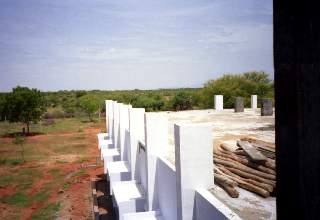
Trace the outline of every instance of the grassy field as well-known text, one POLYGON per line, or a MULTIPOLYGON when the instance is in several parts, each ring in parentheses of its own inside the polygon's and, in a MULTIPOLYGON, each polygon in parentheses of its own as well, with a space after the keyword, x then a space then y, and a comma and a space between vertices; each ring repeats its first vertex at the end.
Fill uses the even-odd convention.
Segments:
POLYGON ((89 168, 85 164, 95 164, 98 154, 96 136, 97 133, 103 131, 105 123, 104 121, 89 122, 84 118, 72 118, 68 119, 55 119, 53 124, 46 126, 39 124, 32 125, 30 131, 36 135, 26 137, 23 144, 25 161, 22 160, 22 146, 13 142, 13 134, 21 131, 22 125, 18 123, 10 124, 4 122, 0 123, 0 219, 53 219, 59 216, 75 219, 91 219, 90 194, 89 179, 97 174, 102 173, 102 168, 98 166, 89 168))

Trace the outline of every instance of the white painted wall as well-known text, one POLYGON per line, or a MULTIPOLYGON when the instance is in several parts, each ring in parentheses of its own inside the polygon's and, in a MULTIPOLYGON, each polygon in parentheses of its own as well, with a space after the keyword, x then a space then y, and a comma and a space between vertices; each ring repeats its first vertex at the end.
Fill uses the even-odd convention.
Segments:
MULTIPOLYGON (((237 215, 206 190, 214 184, 213 175, 212 146, 212 129, 210 125, 206 124, 178 124, 174 125, 175 144, 175 167, 162 157, 164 148, 168 141, 168 122, 166 116, 152 113, 144 113, 144 109, 133 109, 113 101, 110 110, 108 114, 113 116, 112 125, 114 133, 113 138, 116 146, 120 146, 121 140, 124 147, 130 151, 127 155, 129 159, 130 168, 135 169, 139 176, 136 180, 140 182, 145 191, 147 199, 145 206, 142 210, 159 210, 162 217, 167 220, 183 220, 230 219, 240 219, 237 215), (129 134, 129 144, 122 140, 122 134, 129 134), (137 148, 139 141, 143 147, 137 148), (127 133, 123 133, 123 128, 125 128, 127 133), (136 163, 131 159, 136 157, 136 163), (134 167, 131 162, 136 164, 134 167)), ((139 217, 145 216, 140 213, 139 217)), ((129 177, 133 179, 133 175, 129 177)))
POLYGON ((212 137, 212 127, 207 124, 174 124, 175 144, 175 163, 177 179, 177 204, 178 220, 192 219, 194 207, 195 189, 198 188, 209 188, 214 185, 213 170, 213 155, 212 148, 213 144, 212 137))
POLYGON ((223 95, 215 95, 214 98, 214 106, 215 110, 223 110, 223 95))
POLYGON ((163 115, 156 114, 152 113, 145 113, 145 143, 147 158, 147 177, 148 175, 147 182, 147 197, 148 203, 145 209, 150 211, 155 210, 158 206, 156 199, 154 197, 155 188, 156 170, 156 165, 157 157, 164 155, 163 149, 168 143, 168 119, 163 115))
POLYGON ((132 106, 122 104, 121 106, 120 104, 119 115, 119 125, 120 143, 120 150, 121 160, 125 161, 129 161, 128 154, 129 147, 127 146, 129 142, 129 137, 128 133, 129 127, 129 110, 131 107, 132 106))
POLYGON ((253 109, 257 109, 257 95, 251 95, 251 108, 253 109))
POLYGON ((240 220, 240 219, 234 212, 215 197, 215 196, 205 189, 197 189, 197 190, 195 194, 195 209, 193 219, 200 220, 209 220, 213 219, 218 220, 240 220))
POLYGON ((156 183, 155 185, 156 189, 156 193, 155 197, 158 201, 159 209, 164 219, 168 220, 173 219, 171 220, 177 219, 177 207, 176 184, 176 176, 175 167, 169 162, 165 159, 161 157, 157 159, 156 176, 156 183))
POLYGON ((116 102, 114 102, 113 105, 113 133, 114 131, 113 135, 113 139, 114 147, 119 149, 119 153, 120 152, 119 135, 119 108, 121 104, 116 102))
POLYGON ((136 170, 138 165, 136 164, 138 152, 138 148, 139 140, 140 140, 144 142, 145 136, 144 138, 145 133, 144 128, 144 117, 145 109, 143 108, 133 108, 129 109, 129 119, 130 117, 129 124, 129 134, 130 138, 129 145, 129 151, 128 149, 129 154, 128 156, 130 164, 131 170, 132 180, 138 180, 138 170, 136 170))
POLYGON ((110 114, 109 106, 112 105, 112 100, 105 100, 105 109, 106 121, 105 119, 106 125, 106 133, 110 134, 109 133, 109 112, 110 114))

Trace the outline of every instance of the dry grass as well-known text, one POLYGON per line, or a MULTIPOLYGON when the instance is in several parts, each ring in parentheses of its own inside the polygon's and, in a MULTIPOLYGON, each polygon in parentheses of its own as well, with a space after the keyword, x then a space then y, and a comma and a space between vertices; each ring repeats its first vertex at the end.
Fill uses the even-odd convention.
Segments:
POLYGON ((0 212, 0 219, 6 219, 10 218, 21 219, 51 219, 57 216, 62 201, 58 191, 69 191, 73 183, 77 178, 81 178, 88 172, 84 168, 80 169, 80 163, 95 161, 96 152, 94 152, 96 145, 96 138, 95 134, 101 130, 105 124, 103 121, 92 123, 84 123, 82 118, 72 118, 70 119, 57 119, 53 125, 45 126, 33 125, 30 131, 42 134, 27 137, 24 145, 26 162, 21 162, 20 146, 15 145, 12 141, 14 139, 9 135, 20 131, 22 125, 17 123, 11 124, 2 122, 0 125, 0 207, 6 207, 7 212, 0 212))

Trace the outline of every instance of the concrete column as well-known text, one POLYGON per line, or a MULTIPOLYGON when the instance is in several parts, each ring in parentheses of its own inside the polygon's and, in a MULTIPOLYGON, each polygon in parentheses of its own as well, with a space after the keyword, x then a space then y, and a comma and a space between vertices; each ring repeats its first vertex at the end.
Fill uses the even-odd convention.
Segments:
POLYGON ((208 189, 214 184, 213 167, 213 149, 212 126, 205 124, 174 124, 175 146, 175 160, 177 183, 177 215, 179 220, 193 219, 194 204, 195 198, 195 190, 198 188, 203 188, 208 189))
POLYGON ((156 169, 156 162, 158 156, 163 156, 164 153, 163 150, 168 143, 168 119, 164 116, 158 114, 150 113, 145 113, 145 139, 147 158, 147 201, 148 201, 146 209, 150 211, 158 208, 157 200, 154 196, 155 189, 156 169))
POLYGON ((257 109, 257 95, 251 95, 251 109, 257 109))
POLYGON ((119 107, 120 103, 114 102, 113 105, 113 140, 114 146, 115 148, 119 148, 120 147, 119 144, 119 107))
POLYGON ((237 112, 244 112, 244 101, 243 97, 236 97, 235 100, 234 107, 234 111, 237 112))
POLYGON ((145 109, 143 108, 133 108, 129 109, 129 126, 130 142, 129 159, 131 170, 131 176, 132 180, 137 179, 136 166, 136 161, 138 146, 139 140, 143 141, 144 143, 145 136, 144 138, 145 133, 144 128, 144 117, 145 109))
POLYGON ((129 148, 129 146, 127 146, 129 141, 129 137, 128 133, 129 129, 129 108, 131 108, 131 106, 122 104, 121 106, 120 104, 119 115, 119 121, 120 139, 120 155, 121 160, 126 161, 128 161, 129 158, 127 157, 129 148))
POLYGON ((105 109, 106 115, 106 131, 108 134, 109 138, 113 137, 112 136, 113 119, 113 101, 111 100, 105 100, 105 105, 106 105, 105 107, 106 111, 105 109))
POLYGON ((223 110, 223 95, 215 95, 214 98, 214 106, 215 110, 223 110))
POLYGON ((273 114, 273 106, 272 99, 268 98, 264 98, 263 100, 262 98, 261 112, 261 116, 272 116, 273 114))

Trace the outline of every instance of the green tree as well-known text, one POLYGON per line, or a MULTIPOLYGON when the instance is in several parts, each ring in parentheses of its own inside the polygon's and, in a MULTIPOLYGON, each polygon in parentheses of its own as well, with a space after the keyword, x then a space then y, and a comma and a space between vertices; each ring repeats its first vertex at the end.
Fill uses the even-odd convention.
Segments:
POLYGON ((192 109, 192 96, 187 92, 183 91, 179 91, 174 97, 172 100, 172 104, 173 108, 177 111, 178 110, 185 110, 192 109))
POLYGON ((148 111, 157 111, 161 110, 164 105, 164 101, 162 100, 160 96, 145 95, 141 95, 143 96, 139 96, 134 102, 132 102, 133 107, 141 108, 145 108, 147 112, 148 111))
POLYGON ((92 115, 99 109, 99 100, 96 96, 88 94, 89 95, 85 95, 79 98, 79 104, 83 111, 85 111, 88 115, 89 120, 92 121, 93 121, 92 115))
POLYGON ((233 106, 235 97, 239 96, 245 98, 245 105, 248 106, 250 102, 250 96, 255 93, 260 98, 266 97, 273 98, 273 86, 268 78, 268 74, 264 72, 258 72, 254 71, 252 72, 245 72, 247 73, 232 75, 234 74, 226 74, 219 78, 214 80, 210 80, 204 84, 202 91, 202 107, 207 108, 213 106, 214 95, 220 94, 224 96, 224 106, 227 108, 232 108, 233 106))
POLYGON ((0 94, 0 121, 1 121, 5 120, 6 116, 6 98, 4 94, 0 94))
POLYGON ((74 98, 67 98, 69 99, 64 99, 62 103, 62 107, 64 112, 67 113, 75 114, 74 113, 76 112, 78 105, 78 103, 76 99, 74 98))
POLYGON ((20 122, 24 123, 27 127, 27 133, 29 134, 30 129, 29 128, 31 122, 36 123, 40 120, 43 113, 46 112, 46 104, 45 99, 43 95, 39 90, 35 89, 30 89, 26 87, 20 87, 18 86, 11 91, 7 96, 6 101, 6 111, 7 119, 11 122, 20 122))

